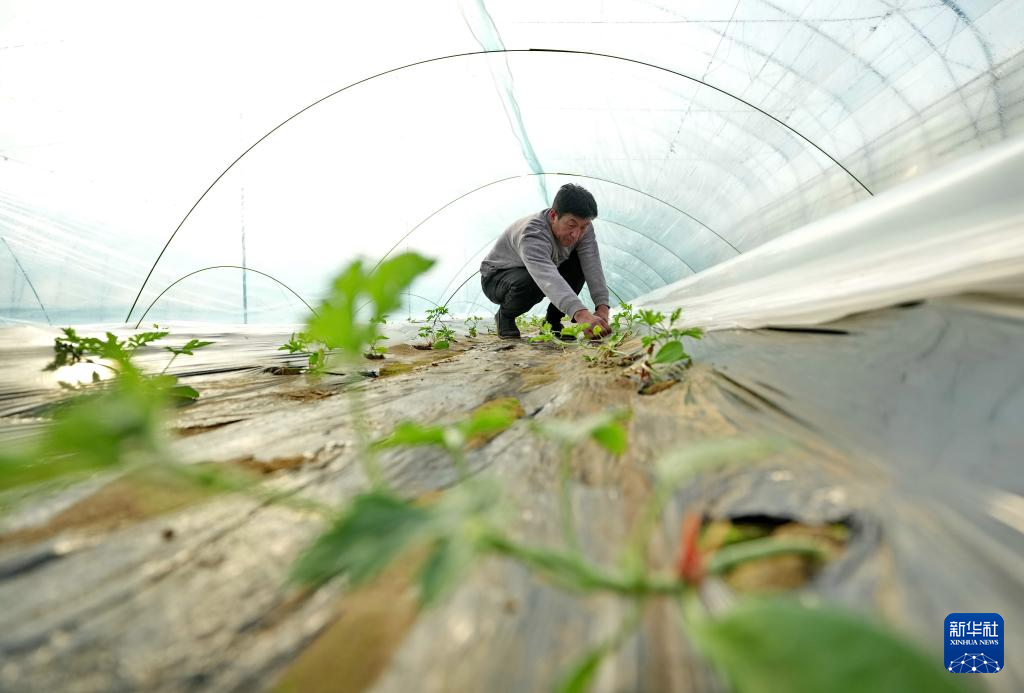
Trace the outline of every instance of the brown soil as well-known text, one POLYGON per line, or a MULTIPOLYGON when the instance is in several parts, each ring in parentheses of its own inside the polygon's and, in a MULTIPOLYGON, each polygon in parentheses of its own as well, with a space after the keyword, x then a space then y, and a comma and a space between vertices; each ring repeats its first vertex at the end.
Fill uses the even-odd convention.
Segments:
POLYGON ((300 401, 314 401, 326 398, 339 393, 337 391, 321 388, 312 388, 286 393, 282 395, 289 399, 300 401))
POLYGON ((338 618, 322 632, 288 668, 274 689, 282 693, 320 693, 361 691, 368 689, 384 670, 418 615, 418 607, 413 582, 414 570, 422 556, 410 556, 393 564, 371 583, 346 594, 337 603, 338 618))
POLYGON ((556 363, 549 363, 544 365, 525 369, 522 374, 522 392, 528 392, 558 380, 561 376, 556 363))
MULTIPOLYGON (((775 526, 753 523, 714 521, 705 525, 701 542, 702 549, 711 553, 723 546, 765 537, 795 537, 806 538, 818 543, 826 556, 826 561, 834 560, 844 553, 849 534, 848 528, 842 524, 813 526, 790 522, 775 526)), ((729 571, 724 578, 726 583, 737 592, 752 593, 771 593, 797 589, 807 584, 823 568, 824 562, 816 557, 804 555, 776 555, 746 562, 729 571)))
POLYGON ((402 362, 397 362, 395 363, 388 363, 381 366, 379 370, 379 376, 384 377, 408 372, 412 370, 414 366, 414 363, 402 362))
POLYGON ((435 350, 429 349, 421 349, 419 345, 399 344, 390 350, 388 359, 380 367, 378 371, 379 377, 385 377, 408 372, 419 366, 430 364, 436 364, 453 358, 466 349, 435 350))
MULTIPOLYGON (((470 417, 478 411, 494 407, 506 409, 513 415, 515 419, 520 419, 526 414, 519 401, 513 397, 506 397, 487 401, 475 409, 470 413, 470 417)), ((470 450, 482 447, 495 437, 501 433, 501 431, 496 431, 490 434, 475 436, 467 441, 466 448, 470 450)))
POLYGON ((304 368, 285 366, 275 366, 266 368, 264 372, 276 375, 299 375, 304 372, 304 368))
POLYGON ((670 388, 678 382, 677 380, 665 380, 657 382, 651 383, 645 385, 639 390, 639 394, 644 395, 654 395, 670 388))
POLYGON ((176 429, 177 435, 181 437, 188 437, 205 433, 240 421, 243 419, 232 419, 234 420, 225 421, 213 424, 188 426, 176 429))
POLYGON ((238 459, 235 463, 245 469, 266 475, 279 471, 295 468, 314 460, 314 456, 298 455, 293 456, 275 458, 268 460, 257 460, 252 456, 238 459))
POLYGON ((95 532, 104 532, 185 507, 206 499, 210 495, 198 488, 176 479, 166 478, 156 479, 139 473, 119 478, 102 487, 96 492, 60 512, 43 525, 31 527, 0 535, 0 546, 31 543, 48 539, 68 530, 87 530, 95 532))

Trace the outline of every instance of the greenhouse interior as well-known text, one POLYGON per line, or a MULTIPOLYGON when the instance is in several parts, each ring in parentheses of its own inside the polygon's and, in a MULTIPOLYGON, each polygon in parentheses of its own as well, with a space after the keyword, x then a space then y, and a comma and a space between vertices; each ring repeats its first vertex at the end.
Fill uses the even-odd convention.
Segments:
POLYGON ((616 691, 756 692, 1024 690, 1024 342, 1024 0, 446 1, 145 3, 6 0, 0 17, 0 691, 616 691))

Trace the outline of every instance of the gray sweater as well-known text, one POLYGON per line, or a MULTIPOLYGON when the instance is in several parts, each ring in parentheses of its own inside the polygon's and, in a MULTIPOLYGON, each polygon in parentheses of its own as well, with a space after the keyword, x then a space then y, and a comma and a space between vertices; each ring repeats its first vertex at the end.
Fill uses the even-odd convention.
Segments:
POLYGON ((589 224, 579 240, 572 246, 564 247, 557 242, 547 218, 548 209, 520 219, 506 229, 481 264, 480 271, 484 278, 499 270, 524 266, 538 286, 556 307, 566 315, 571 316, 586 307, 558 272, 557 267, 567 260, 573 249, 577 251, 586 283, 595 305, 610 305, 608 291, 602 268, 598 246, 593 226, 589 224))

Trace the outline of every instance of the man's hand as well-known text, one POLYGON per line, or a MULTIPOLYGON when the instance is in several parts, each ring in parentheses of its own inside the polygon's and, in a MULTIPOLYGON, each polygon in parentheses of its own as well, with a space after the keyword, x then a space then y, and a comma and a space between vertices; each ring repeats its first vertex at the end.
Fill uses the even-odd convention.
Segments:
POLYGON ((605 317, 600 315, 600 308, 597 309, 599 312, 595 314, 586 309, 582 309, 576 312, 573 316, 573 321, 577 323, 588 323, 590 326, 585 333, 588 338, 594 339, 593 329, 596 325, 601 327, 600 335, 596 335, 597 338, 602 338, 610 333, 610 327, 607 318, 607 306, 605 306, 605 317))

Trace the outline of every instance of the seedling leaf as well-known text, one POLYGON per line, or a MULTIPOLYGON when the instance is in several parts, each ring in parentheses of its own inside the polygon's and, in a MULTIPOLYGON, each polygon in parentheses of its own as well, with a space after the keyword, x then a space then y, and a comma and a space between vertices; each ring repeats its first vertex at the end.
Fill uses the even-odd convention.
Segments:
POLYGON ((824 559, 827 553, 821 543, 807 538, 765 537, 723 546, 713 553, 707 563, 706 572, 713 574, 721 574, 747 562, 778 555, 802 554, 824 559))
POLYGON ((430 445, 445 447, 445 441, 444 428, 440 426, 422 425, 412 421, 405 421, 398 424, 389 436, 376 442, 372 445, 377 448, 386 448, 406 446, 412 447, 430 445))
POLYGON ((688 357, 680 341, 672 341, 663 345, 654 358, 652 362, 658 364, 669 363, 673 363, 688 357))
POLYGON ((668 453, 656 462, 656 473, 660 483, 670 488, 676 487, 685 480, 706 471, 733 464, 755 460, 781 448, 782 442, 766 439, 740 439, 734 440, 715 441, 693 445, 668 453))
MULTIPOLYGON (((159 340, 166 336, 170 333, 166 331, 155 331, 151 332, 139 333, 128 338, 127 344, 133 350, 140 347, 145 346, 151 342, 159 340)), ((113 333, 107 332, 108 342, 117 344, 119 341, 113 333)))
POLYGON ((428 511, 414 506, 388 493, 382 492, 371 492, 356 497, 327 532, 323 534, 306 550, 293 567, 291 579, 307 585, 319 585, 337 576, 346 577, 354 586, 373 578, 428 527, 432 516, 428 511))
POLYGON ((438 603, 452 591, 472 564, 475 552, 471 544, 456 535, 443 537, 438 540, 420 571, 418 578, 420 604, 426 607, 432 606, 438 603))
POLYGON ((369 276, 366 283, 366 291, 373 300, 375 309, 374 314, 380 316, 400 306, 401 292, 407 288, 416 277, 430 269, 436 262, 411 252, 406 252, 393 257, 383 262, 369 276))
POLYGON ((614 455, 620 455, 624 453, 628 447, 628 436, 626 430, 619 421, 612 421, 594 428, 591 433, 591 437, 606 450, 614 455))
POLYGON ((510 426, 522 413, 521 404, 514 398, 505 398, 490 402, 478 408, 467 421, 460 425, 460 431, 466 440, 478 436, 488 436, 502 431, 510 426))
POLYGON ((698 646, 740 693, 773 693, 780 690, 798 693, 818 693, 826 690, 835 693, 903 693, 907 691, 951 692, 963 690, 939 663, 937 656, 927 656, 881 627, 839 610, 811 608, 781 601, 750 601, 739 605, 720 619, 699 621, 690 625, 690 631, 698 646))
POLYGON ((620 454, 626 449, 626 432, 622 424, 631 417, 631 411, 624 409, 603 412, 575 421, 564 421, 552 419, 535 421, 534 428, 539 434, 566 446, 574 446, 591 437, 603 447, 614 454, 620 454))
POLYGON ((197 339, 191 339, 180 348, 170 347, 164 347, 164 349, 176 355, 194 355, 194 350, 196 350, 213 344, 215 342, 209 341, 205 341, 197 339))
POLYGON ((172 387, 168 388, 167 392, 169 397, 182 403, 186 403, 196 401, 199 397, 199 392, 190 386, 184 385, 177 385, 172 387))
POLYGON ((589 690, 592 682, 608 652, 608 648, 602 645, 592 649, 576 663, 557 688, 558 693, 584 693, 589 690))

